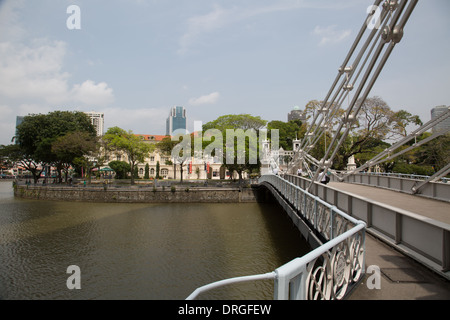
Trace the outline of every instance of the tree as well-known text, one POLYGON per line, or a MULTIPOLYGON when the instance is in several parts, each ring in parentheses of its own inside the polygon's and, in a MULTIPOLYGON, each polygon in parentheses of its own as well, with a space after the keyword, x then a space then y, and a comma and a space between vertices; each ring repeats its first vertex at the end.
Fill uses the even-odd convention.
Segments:
POLYGON ((160 163, 161 162, 157 161, 156 168, 156 174, 155 179, 160 179, 160 163))
MULTIPOLYGON (((77 132, 72 132, 58 138, 52 144, 52 151, 56 156, 57 159, 56 164, 57 170, 59 174, 59 181, 62 182, 61 170, 66 171, 66 182, 68 175, 68 169, 73 165, 81 164, 88 169, 89 177, 92 166, 89 160, 95 158, 91 156, 99 149, 98 138, 87 132, 77 132)), ((103 160, 96 158, 96 165, 100 166, 103 160)))
POLYGON ((271 130, 279 130, 279 145, 285 150, 293 150, 293 141, 296 139, 300 139, 304 136, 305 132, 305 128, 300 120, 292 120, 288 122, 278 121, 272 121, 268 123, 267 128, 270 137, 271 130))
POLYGON ((149 165, 148 162, 145 166, 145 170, 144 179, 150 179, 149 173, 150 169, 149 170, 149 165))
POLYGON ((224 115, 213 121, 209 122, 203 126, 203 130, 205 131, 209 129, 217 129, 221 131, 224 131, 228 129, 239 129, 246 130, 251 129, 258 130, 267 125, 267 121, 262 119, 258 116, 252 116, 248 114, 242 114, 238 115, 224 115))
POLYGON ((181 177, 180 182, 181 184, 183 181, 183 168, 191 157, 192 153, 193 144, 192 143, 193 135, 186 134, 188 135, 181 135, 173 137, 167 135, 162 141, 158 143, 157 147, 164 155, 171 156, 174 160, 175 166, 180 164, 180 173, 181 177))
MULTIPOLYGON (((446 134, 438 137, 427 143, 421 146, 415 150, 413 163, 422 166, 428 166, 434 168, 435 173, 436 172, 445 167, 450 161, 450 134, 446 134)), ((416 140, 419 141, 428 137, 432 134, 430 133, 425 133, 420 137, 416 140)))
POLYGON ((225 139, 223 139, 223 152, 222 154, 224 166, 231 172, 237 172, 239 176, 239 183, 242 183, 242 175, 245 171, 250 173, 255 170, 258 170, 260 165, 258 154, 259 148, 258 138, 259 130, 266 126, 267 121, 257 117, 245 114, 239 115, 228 115, 222 116, 215 120, 208 123, 203 126, 203 132, 211 129, 215 129, 220 131, 225 139))
MULTIPOLYGON (((109 128, 103 138, 107 143, 108 148, 112 150, 124 152, 127 155, 130 166, 130 171, 133 173, 136 165, 139 163, 143 163, 148 155, 152 148, 149 144, 141 140, 141 138, 133 134, 132 131, 127 132, 119 127, 113 127, 109 128)), ((135 178, 133 174, 131 176, 131 184, 133 185, 135 182, 135 178)))
MULTIPOLYGON (((28 170, 32 173, 36 184, 46 166, 50 166, 54 165, 60 168, 59 164, 66 159, 61 159, 52 149, 53 144, 61 137, 73 132, 85 132, 95 138, 96 132, 88 116, 84 112, 55 111, 44 115, 42 114, 25 116, 23 121, 17 128, 17 133, 16 140, 19 146, 20 159, 18 161, 28 170)), ((59 175, 61 176, 60 170, 59 175)))
POLYGON ((366 153, 381 145, 385 142, 394 140, 407 135, 406 128, 412 124, 420 125, 422 123, 419 117, 411 114, 403 110, 396 112, 392 111, 386 102, 380 97, 367 98, 362 104, 360 111, 349 135, 339 150, 339 156, 335 163, 335 167, 343 169, 347 162, 349 157, 358 154, 366 153))
POLYGON ((131 170, 130 164, 124 161, 112 161, 110 162, 109 162, 108 166, 115 171, 117 180, 118 179, 126 179, 129 172, 130 174, 131 170))

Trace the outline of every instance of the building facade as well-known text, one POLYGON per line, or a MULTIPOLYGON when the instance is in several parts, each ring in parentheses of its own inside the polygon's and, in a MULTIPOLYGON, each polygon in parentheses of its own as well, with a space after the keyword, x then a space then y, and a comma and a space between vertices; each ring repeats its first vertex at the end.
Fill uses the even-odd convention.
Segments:
POLYGON ((300 110, 300 107, 296 106, 297 107, 294 107, 292 111, 288 114, 288 122, 293 120, 297 120, 306 121, 306 116, 303 111, 300 110))
POLYGON ((166 135, 173 135, 179 133, 185 134, 186 133, 187 125, 186 110, 184 107, 180 106, 176 106, 172 108, 171 109, 169 115, 169 116, 166 121, 166 135))
POLYGON ((85 114, 87 114, 91 120, 91 122, 94 127, 96 131, 97 136, 101 137, 104 133, 104 115, 105 114, 92 111, 90 112, 85 112, 85 114))
MULTIPOLYGON (((17 116, 16 119, 16 126, 15 137, 19 136, 18 135, 18 131, 17 129, 19 125, 23 122, 24 118, 24 116, 17 116)), ((17 139, 15 139, 15 144, 18 144, 19 143, 17 139)))
MULTIPOLYGON (((444 105, 442 106, 438 106, 432 109, 431 112, 431 119, 433 120, 439 117, 448 111, 450 107, 444 105)), ((449 130, 450 128, 450 117, 437 124, 432 130, 433 132, 434 133, 445 130, 449 130)))

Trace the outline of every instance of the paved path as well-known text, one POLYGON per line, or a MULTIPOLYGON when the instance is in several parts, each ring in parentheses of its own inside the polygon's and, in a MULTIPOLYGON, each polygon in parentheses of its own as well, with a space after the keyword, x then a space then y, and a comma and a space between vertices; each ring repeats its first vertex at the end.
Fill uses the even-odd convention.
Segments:
MULTIPOLYGON (((349 296, 349 300, 417 300, 421 299, 442 300, 450 300, 450 282, 411 258, 407 257, 390 246, 366 233, 366 268, 371 265, 378 266, 381 272, 381 282, 380 289, 369 289, 367 285, 368 280, 373 284, 371 276, 375 273, 367 273, 364 280, 349 296)), ((354 184, 331 182, 329 186, 376 201, 385 203, 433 219, 450 224, 450 203, 428 199, 385 189, 354 184)))

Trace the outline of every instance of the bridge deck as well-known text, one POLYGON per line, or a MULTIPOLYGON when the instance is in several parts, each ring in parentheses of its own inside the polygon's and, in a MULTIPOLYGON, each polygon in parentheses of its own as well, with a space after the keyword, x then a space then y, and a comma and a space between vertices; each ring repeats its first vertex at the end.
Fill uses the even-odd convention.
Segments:
POLYGON ((446 202, 403 193, 386 189, 355 184, 335 182, 331 182, 327 185, 346 192, 355 194, 369 199, 387 204, 391 206, 399 208, 445 223, 450 224, 450 203, 446 202))
MULTIPOLYGON (((352 293, 348 299, 353 300, 412 300, 419 299, 450 300, 450 282, 431 271, 427 268, 370 235, 366 233, 366 267, 373 265, 378 266, 381 271, 381 288, 369 290, 367 282, 372 274, 367 274, 364 283, 360 284, 352 293)), ((450 203, 420 197, 380 188, 347 183, 331 182, 329 186, 340 190, 406 210, 436 220, 450 224, 450 203)))

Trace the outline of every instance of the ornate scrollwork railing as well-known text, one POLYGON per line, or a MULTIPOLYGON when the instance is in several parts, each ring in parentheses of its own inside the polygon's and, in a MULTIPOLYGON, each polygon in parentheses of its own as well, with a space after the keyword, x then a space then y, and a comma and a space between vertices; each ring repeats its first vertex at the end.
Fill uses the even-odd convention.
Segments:
POLYGON ((320 300, 343 299, 349 291, 349 289, 359 281, 364 273, 365 257, 364 245, 365 239, 365 223, 350 216, 297 186, 278 176, 270 175, 261 177, 260 182, 269 183, 291 206, 297 210, 297 214, 317 232, 321 234, 325 241, 321 246, 302 257, 294 260, 280 267, 273 272, 261 275, 234 278, 220 281, 198 288, 187 299, 194 299, 200 294, 214 288, 239 282, 252 281, 266 279, 273 279, 275 284, 274 298, 282 300, 292 299, 299 300, 320 300))
MULTIPOLYGON (((282 298, 323 299, 343 299, 349 288, 360 280, 364 270, 364 257, 365 223, 355 219, 333 206, 279 176, 273 175, 262 176, 260 182, 267 182, 276 189, 304 221, 308 223, 314 231, 320 234, 325 244, 303 258, 307 257, 306 270, 297 269, 300 273, 290 277, 291 291, 287 297, 283 293, 277 298, 282 298), (298 280, 293 280, 297 277, 306 279, 295 285, 298 280), (293 284, 299 288, 293 290, 293 284), (295 290, 300 290, 296 294, 295 290)), ((295 264, 300 265, 298 260, 295 264)))

